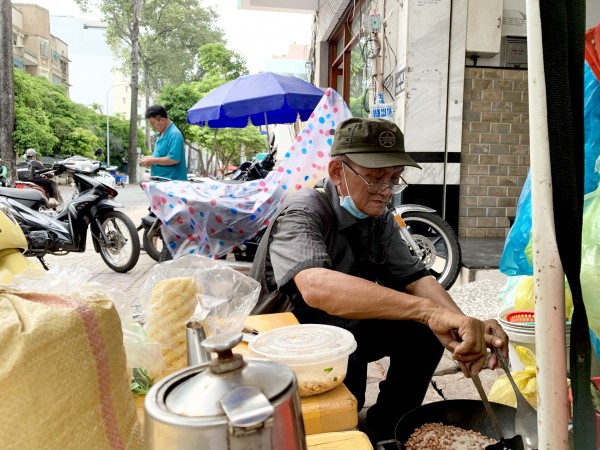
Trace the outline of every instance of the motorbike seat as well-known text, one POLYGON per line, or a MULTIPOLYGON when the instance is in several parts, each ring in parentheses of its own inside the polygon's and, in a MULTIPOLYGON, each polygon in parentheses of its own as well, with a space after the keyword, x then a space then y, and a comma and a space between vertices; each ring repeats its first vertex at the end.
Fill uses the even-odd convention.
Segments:
POLYGON ((31 201, 44 201, 44 197, 39 191, 32 189, 22 189, 6 187, 0 187, 0 196, 31 201))
POLYGON ((142 217, 141 221, 145 229, 146 228, 150 228, 154 223, 157 219, 156 216, 150 215, 149 213, 149 215, 142 217))

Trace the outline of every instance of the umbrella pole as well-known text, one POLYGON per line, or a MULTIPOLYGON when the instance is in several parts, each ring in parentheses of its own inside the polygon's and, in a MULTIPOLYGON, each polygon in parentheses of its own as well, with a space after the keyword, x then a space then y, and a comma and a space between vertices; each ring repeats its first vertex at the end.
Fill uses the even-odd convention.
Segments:
POLYGON ((269 154, 271 149, 270 149, 268 125, 267 118, 267 114, 265 110, 264 114, 265 122, 266 136, 266 140, 267 154, 269 154))
POLYGON ((549 154, 548 120, 546 100, 546 90, 539 0, 526 0, 527 20, 528 54, 529 79, 528 77, 530 118, 529 123, 531 140, 530 155, 532 202, 532 224, 535 314, 535 339, 538 392, 538 449, 568 449, 568 422, 566 381, 564 272, 557 248, 554 215, 551 168, 549 154))

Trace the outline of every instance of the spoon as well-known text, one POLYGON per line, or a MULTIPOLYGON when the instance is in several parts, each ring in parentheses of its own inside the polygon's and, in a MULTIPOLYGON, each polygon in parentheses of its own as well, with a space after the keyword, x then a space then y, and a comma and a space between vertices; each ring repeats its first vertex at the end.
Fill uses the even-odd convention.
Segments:
POLYGON ((494 350, 503 369, 515 393, 517 404, 517 409, 515 417, 515 430, 518 435, 521 435, 526 446, 532 449, 537 449, 538 443, 537 412, 523 396, 513 379, 506 360, 499 349, 494 346, 494 350))

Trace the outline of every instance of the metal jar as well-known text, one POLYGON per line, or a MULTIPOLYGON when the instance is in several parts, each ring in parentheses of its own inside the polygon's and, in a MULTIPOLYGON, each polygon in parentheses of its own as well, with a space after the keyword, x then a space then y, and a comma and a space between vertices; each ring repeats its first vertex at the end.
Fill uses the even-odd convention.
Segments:
POLYGON ((228 333, 205 339, 201 345, 206 351, 218 353, 218 357, 206 363, 181 370, 163 379, 151 388, 145 399, 145 449, 161 450, 165 449, 240 450, 306 450, 306 442, 296 378, 292 370, 280 363, 250 359, 244 360, 240 354, 233 354, 232 350, 242 339, 241 333, 228 333))

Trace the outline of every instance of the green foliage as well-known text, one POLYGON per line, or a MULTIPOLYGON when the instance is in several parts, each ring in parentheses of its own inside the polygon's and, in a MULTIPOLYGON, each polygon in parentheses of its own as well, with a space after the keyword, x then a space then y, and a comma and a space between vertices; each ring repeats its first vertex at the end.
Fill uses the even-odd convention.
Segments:
POLYGON ((140 42, 142 62, 144 66, 144 76, 148 78, 147 85, 154 92, 158 91, 160 87, 169 84, 177 85, 192 80, 196 64, 196 56, 199 48, 206 44, 223 41, 223 33, 216 25, 217 13, 211 8, 202 6, 198 0, 147 0, 142 8, 140 42))
MULTIPOLYGON (((223 41, 224 32, 216 26, 218 16, 212 8, 203 6, 199 0, 143 0, 141 4, 139 18, 139 41, 141 78, 140 86, 152 93, 157 92, 165 85, 176 85, 191 81, 196 77, 198 48, 208 43, 223 41)), ((125 74, 131 74, 132 47, 131 25, 134 15, 133 0, 74 0, 80 7, 95 5, 99 7, 108 26, 106 34, 107 40, 113 51, 123 63, 121 69, 125 74)))
POLYGON ((95 135, 89 130, 81 128, 76 128, 62 141, 61 154, 64 156, 68 156, 79 155, 88 157, 94 159, 94 151, 103 141, 95 135))
POLYGON ((211 129, 207 127, 198 128, 200 136, 199 141, 202 147, 212 149, 223 170, 230 164, 239 165, 241 158, 241 147, 244 146, 245 155, 248 160, 258 153, 266 151, 266 138, 261 135, 257 127, 249 123, 249 126, 241 129, 231 128, 218 129, 215 142, 215 129, 211 129))
POLYGON ((31 109, 21 105, 15 105, 15 128, 13 135, 15 150, 17 157, 23 154, 27 148, 32 147, 39 151, 41 155, 51 155, 53 152, 53 147, 59 140, 54 136, 50 127, 48 118, 42 110, 31 109))
POLYGON ((215 79, 220 80, 220 84, 233 80, 248 73, 245 59, 237 53, 227 49, 223 43, 209 43, 198 48, 198 71, 197 75, 199 79, 215 79))
MULTIPOLYGON (((63 88, 50 83, 44 78, 31 76, 19 70, 14 70, 15 92, 15 129, 13 135, 16 155, 20 156, 29 147, 35 148, 41 156, 63 156, 80 155, 92 157, 96 147, 106 147, 106 131, 105 116, 89 108, 69 100, 63 88)), ((115 117, 110 117, 111 157, 127 153, 128 147, 129 122, 115 117)), ((137 136, 143 135, 140 129, 137 136)), ((142 139, 140 143, 145 146, 142 139)))
POLYGON ((187 123, 187 112, 198 100, 202 95, 199 90, 199 83, 191 83, 181 84, 178 86, 167 86, 162 90, 158 99, 159 103, 164 106, 168 113, 169 117, 183 134, 185 142, 198 142, 198 127, 187 123))

